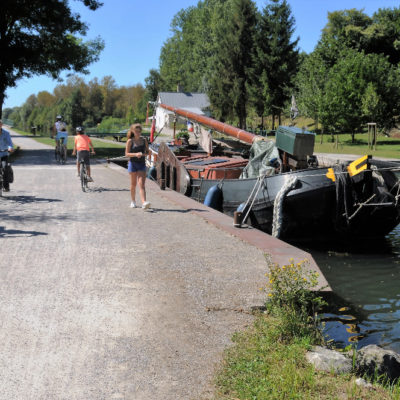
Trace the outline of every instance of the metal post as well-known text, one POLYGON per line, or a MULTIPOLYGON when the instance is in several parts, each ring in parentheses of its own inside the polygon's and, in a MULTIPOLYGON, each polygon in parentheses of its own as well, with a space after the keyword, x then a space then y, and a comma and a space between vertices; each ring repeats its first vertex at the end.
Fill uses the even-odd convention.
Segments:
POLYGON ((173 126, 173 138, 175 141, 176 126, 177 118, 176 113, 174 113, 173 126))
POLYGON ((368 148, 376 150, 377 134, 376 127, 376 123, 369 123, 367 124, 368 128, 368 148))

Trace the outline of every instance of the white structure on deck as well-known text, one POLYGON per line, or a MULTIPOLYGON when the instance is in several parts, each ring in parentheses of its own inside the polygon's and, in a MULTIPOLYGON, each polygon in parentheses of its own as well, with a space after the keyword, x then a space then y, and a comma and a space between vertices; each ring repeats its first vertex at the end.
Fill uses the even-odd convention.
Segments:
MULTIPOLYGON (((209 108, 210 104, 208 97, 205 93, 169 92, 159 92, 157 99, 158 104, 162 103, 172 107, 182 109, 202 115, 210 116, 209 108)), ((164 127, 172 127, 174 120, 174 113, 161 107, 157 107, 155 116, 156 120, 156 129, 159 130, 164 127)))

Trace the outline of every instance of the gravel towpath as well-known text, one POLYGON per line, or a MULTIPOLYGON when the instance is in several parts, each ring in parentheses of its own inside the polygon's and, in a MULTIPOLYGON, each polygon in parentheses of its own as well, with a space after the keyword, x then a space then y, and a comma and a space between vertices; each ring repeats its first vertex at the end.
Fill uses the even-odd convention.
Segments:
POLYGON ((258 290, 263 284, 267 265, 262 251, 224 232, 197 215, 165 198, 155 184, 148 183, 148 197, 152 204, 152 210, 130 209, 129 177, 126 171, 100 163, 93 165, 94 181, 88 194, 81 191, 73 160, 62 166, 53 162, 53 149, 12 133, 14 142, 22 147, 22 155, 14 164, 15 183, 0 201, 0 324, 0 400, 62 399, 69 400, 133 400, 212 399, 214 370, 233 333, 251 323, 250 308, 262 305, 264 295, 258 290))

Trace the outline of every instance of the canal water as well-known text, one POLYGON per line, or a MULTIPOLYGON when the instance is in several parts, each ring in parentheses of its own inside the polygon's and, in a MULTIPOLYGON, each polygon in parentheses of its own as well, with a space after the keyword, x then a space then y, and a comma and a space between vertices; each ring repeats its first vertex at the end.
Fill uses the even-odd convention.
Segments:
POLYGON ((329 339, 333 339, 338 347, 345 347, 353 343, 359 348, 371 344, 376 344, 384 348, 390 349, 400 353, 400 225, 383 239, 343 245, 330 245, 328 250, 315 248, 307 249, 313 256, 333 290, 335 296, 328 301, 331 306, 329 312, 324 315, 325 323, 325 333, 329 339))

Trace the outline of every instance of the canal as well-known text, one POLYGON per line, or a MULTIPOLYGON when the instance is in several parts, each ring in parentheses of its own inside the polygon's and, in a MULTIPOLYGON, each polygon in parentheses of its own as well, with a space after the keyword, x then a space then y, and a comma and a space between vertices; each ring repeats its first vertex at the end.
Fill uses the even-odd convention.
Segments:
POLYGON ((371 344, 376 344, 384 348, 390 349, 400 353, 400 225, 383 239, 366 242, 346 244, 330 244, 327 249, 310 248, 304 249, 311 253, 334 292, 334 297, 329 302, 331 306, 329 312, 325 314, 325 333, 329 339, 333 339, 338 347, 345 347, 352 343, 358 348, 371 344))

